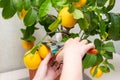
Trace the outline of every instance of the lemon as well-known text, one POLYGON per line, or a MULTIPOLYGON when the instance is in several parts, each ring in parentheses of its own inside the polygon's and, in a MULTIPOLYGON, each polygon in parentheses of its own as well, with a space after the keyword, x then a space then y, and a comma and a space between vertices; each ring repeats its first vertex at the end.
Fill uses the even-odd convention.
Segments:
POLYGON ((44 59, 46 57, 50 50, 49 49, 45 44, 41 44, 41 45, 38 51, 39 51, 40 57, 44 59))
POLYGON ((74 7, 76 8, 80 8, 84 6, 86 4, 87 0, 79 0, 78 2, 74 2, 74 7))
POLYGON ((27 68, 31 70, 33 70, 37 69, 40 63, 41 63, 41 59, 37 50, 34 54, 30 53, 29 54, 29 50, 24 56, 24 63, 27 68))
POLYGON ((25 40, 22 40, 22 46, 24 49, 29 50, 34 46, 34 42, 30 42, 25 40))
POLYGON ((94 78, 100 78, 103 74, 102 70, 100 69, 100 67, 97 67, 95 66, 90 69, 90 73, 94 78), (95 71, 95 69, 96 69, 96 74, 94 75, 94 71, 95 71), (97 68, 97 69, 96 69, 97 68), (94 75, 94 76, 93 75, 94 75))
POLYGON ((22 21, 26 15, 28 11, 24 9, 20 12, 19 17, 22 21))
POLYGON ((73 14, 68 12, 69 7, 65 7, 61 10, 60 11, 58 15, 58 19, 62 21, 61 24, 62 26, 66 28, 70 28, 74 27, 75 23, 76 25, 77 20, 75 18, 74 20, 73 14))

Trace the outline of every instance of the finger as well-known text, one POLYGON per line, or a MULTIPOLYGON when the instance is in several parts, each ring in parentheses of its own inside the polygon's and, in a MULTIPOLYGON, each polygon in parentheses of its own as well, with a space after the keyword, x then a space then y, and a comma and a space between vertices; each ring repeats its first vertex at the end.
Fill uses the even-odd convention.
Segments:
POLYGON ((50 52, 44 59, 43 62, 46 66, 47 65, 52 56, 50 52))
POLYGON ((87 44, 89 42, 87 40, 83 40, 79 43, 82 44, 87 44))
POLYGON ((56 57, 56 61, 59 62, 61 62, 63 59, 63 52, 61 51, 56 57))
POLYGON ((77 37, 73 40, 80 41, 80 37, 77 37))
POLYGON ((95 48, 95 45, 92 43, 90 43, 86 45, 86 51, 90 51, 88 50, 93 49, 95 48))

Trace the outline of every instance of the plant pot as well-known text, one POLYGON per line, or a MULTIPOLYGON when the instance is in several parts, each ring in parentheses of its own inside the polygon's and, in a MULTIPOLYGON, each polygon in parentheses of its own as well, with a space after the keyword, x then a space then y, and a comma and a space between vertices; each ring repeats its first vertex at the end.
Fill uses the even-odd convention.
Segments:
POLYGON ((29 79, 32 80, 34 77, 37 70, 30 70, 29 68, 29 79))

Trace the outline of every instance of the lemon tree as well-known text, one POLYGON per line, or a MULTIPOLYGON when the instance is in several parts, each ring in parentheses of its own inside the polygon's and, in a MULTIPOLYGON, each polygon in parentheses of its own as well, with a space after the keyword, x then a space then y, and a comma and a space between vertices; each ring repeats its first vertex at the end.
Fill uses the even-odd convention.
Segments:
MULTIPOLYGON (((9 19, 13 17, 17 13, 21 20, 22 18, 23 24, 27 27, 22 28, 21 31, 23 35, 22 37, 20 36, 22 40, 24 40, 28 42, 35 42, 36 38, 34 35, 34 31, 41 29, 41 27, 35 24, 39 24, 43 26, 48 36, 53 37, 57 32, 62 33, 62 40, 60 41, 64 42, 68 39, 70 38, 74 38, 79 36, 82 39, 88 39, 90 43, 92 41, 87 37, 91 36, 92 37, 95 35, 99 35, 97 36, 99 37, 94 39, 94 43, 97 50, 97 54, 88 54, 84 56, 83 61, 83 68, 85 69, 90 68, 94 66, 100 66, 100 70, 104 73, 107 73, 111 71, 109 70, 114 70, 114 66, 108 61, 112 59, 113 59, 113 55, 115 51, 114 45, 112 41, 116 41, 120 40, 120 13, 115 13, 111 11, 114 7, 115 3, 116 0, 0 0, 0 8, 2 8, 2 15, 4 19, 9 19), (78 27, 79 25, 79 32, 71 33, 71 29, 78 27), (53 8, 56 12, 56 14, 49 13, 53 8)), ((44 39, 30 49, 30 55, 35 54, 35 53, 40 47, 40 43, 44 42, 44 39)), ((46 52, 42 58, 44 58, 47 53, 47 50, 46 48, 42 49, 40 53, 41 54, 44 50, 45 49, 46 51, 44 52, 46 52)))

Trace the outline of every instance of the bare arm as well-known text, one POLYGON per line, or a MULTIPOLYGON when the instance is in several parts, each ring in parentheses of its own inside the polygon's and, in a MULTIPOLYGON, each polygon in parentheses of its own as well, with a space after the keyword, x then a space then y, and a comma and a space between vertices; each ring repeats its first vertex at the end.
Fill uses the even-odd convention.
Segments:
POLYGON ((66 42, 64 47, 62 51, 60 52, 63 53, 63 68, 60 80, 83 80, 82 69, 82 58, 88 50, 92 49, 93 47, 94 49, 94 45, 92 44, 87 44, 87 40, 83 40, 80 42, 79 43, 79 38, 74 38, 76 39, 70 39, 66 42))

